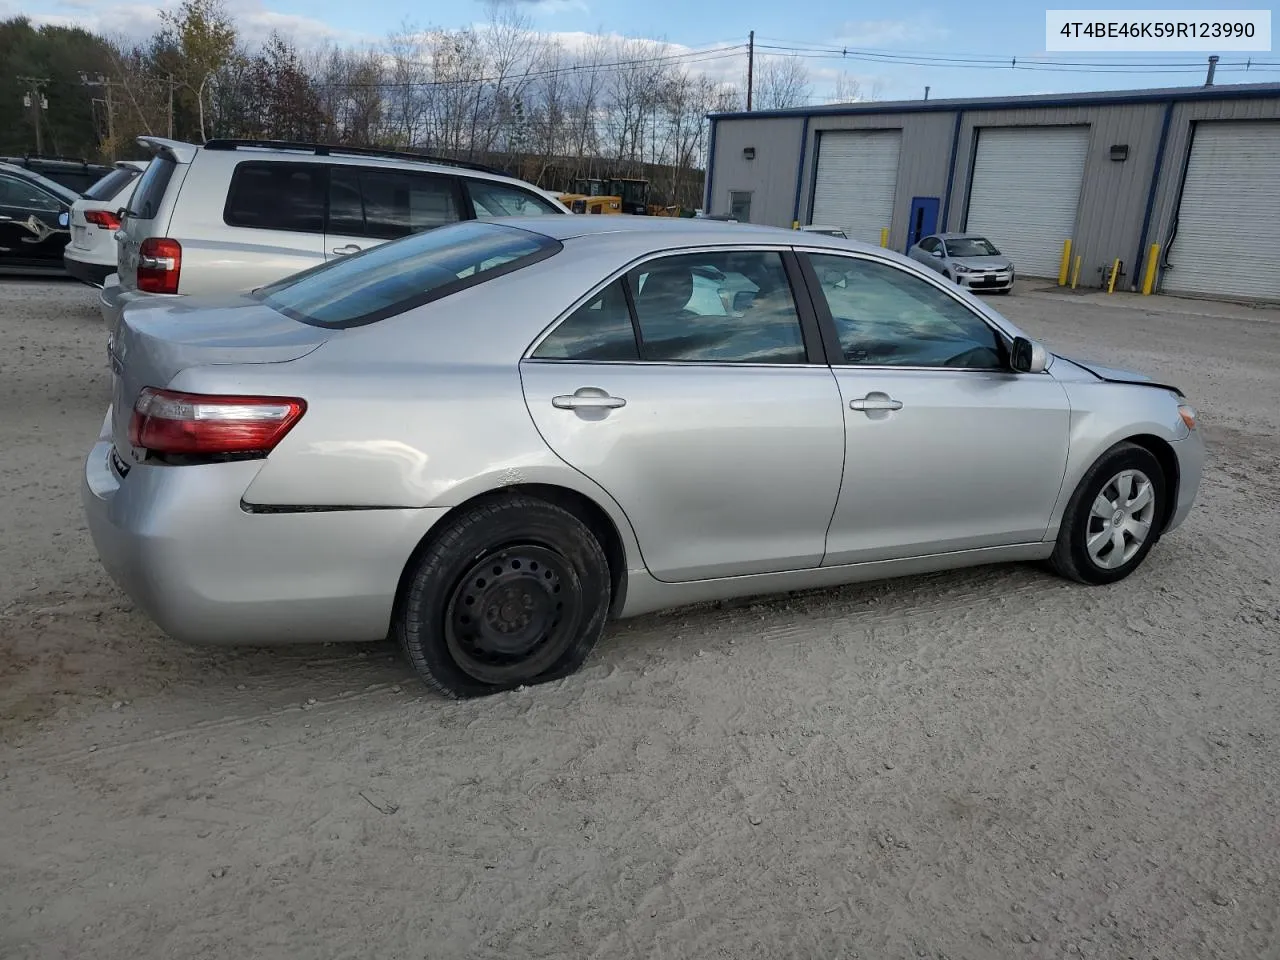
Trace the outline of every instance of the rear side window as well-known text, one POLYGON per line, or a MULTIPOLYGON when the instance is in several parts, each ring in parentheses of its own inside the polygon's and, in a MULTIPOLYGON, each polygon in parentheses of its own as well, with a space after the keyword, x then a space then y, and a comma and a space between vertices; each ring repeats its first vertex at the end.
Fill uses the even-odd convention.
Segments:
POLYGON ((346 328, 372 323, 546 259, 563 248, 553 238, 508 226, 474 221, 466 221, 367 249, 361 253, 328 262, 258 289, 254 294, 265 304, 297 321, 323 327, 346 328))
POLYGON ((132 167, 125 167, 116 169, 94 183, 84 194, 85 198, 95 201, 106 201, 112 199, 128 184, 140 175, 140 171, 132 167))
POLYGON ((532 216, 563 213, 544 199, 530 192, 504 184, 479 180, 468 180, 467 187, 478 219, 518 216, 532 216))
POLYGON ((139 219, 152 219, 157 216, 162 202, 177 165, 176 161, 164 155, 157 155, 151 162, 140 180, 129 205, 129 217, 139 219))
POLYGON ((326 170, 322 165, 261 162, 246 162, 238 165, 234 171, 224 210, 224 222, 232 226, 303 233, 323 233, 324 227, 326 170))
POLYGON ((330 172, 328 233, 388 239, 396 239, 461 220, 459 196, 455 180, 451 177, 402 171, 349 167, 334 167, 330 172))

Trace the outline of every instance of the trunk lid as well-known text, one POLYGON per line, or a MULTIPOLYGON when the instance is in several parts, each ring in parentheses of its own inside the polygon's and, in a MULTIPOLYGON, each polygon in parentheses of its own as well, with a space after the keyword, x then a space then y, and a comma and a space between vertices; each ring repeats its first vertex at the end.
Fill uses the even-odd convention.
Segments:
POLYGON ((143 387, 164 388, 183 369, 216 364, 284 363, 307 355, 341 331, 298 323, 245 295, 212 299, 167 298, 157 303, 142 302, 130 305, 108 344, 112 373, 113 436, 118 454, 136 462, 129 440, 129 428, 134 404, 143 387))

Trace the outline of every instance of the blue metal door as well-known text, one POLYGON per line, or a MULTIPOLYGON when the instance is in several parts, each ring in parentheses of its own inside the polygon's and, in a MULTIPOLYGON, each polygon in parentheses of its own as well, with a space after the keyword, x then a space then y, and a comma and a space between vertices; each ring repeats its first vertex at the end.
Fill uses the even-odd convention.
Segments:
POLYGON ((937 228, 937 224, 940 207, 940 200, 936 197, 914 197, 911 204, 907 241, 905 250, 907 250, 921 239, 935 232, 937 228))

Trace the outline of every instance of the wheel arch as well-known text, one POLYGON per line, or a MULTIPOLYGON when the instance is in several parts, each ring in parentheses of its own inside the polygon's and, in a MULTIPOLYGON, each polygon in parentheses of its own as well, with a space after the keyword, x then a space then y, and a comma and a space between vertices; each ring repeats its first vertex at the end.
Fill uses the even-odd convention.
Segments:
POLYGON ((1146 450, 1155 457, 1161 468, 1167 489, 1159 518, 1159 531, 1163 532, 1172 518, 1177 505, 1180 480, 1180 471, 1177 455, 1169 442, 1161 437, 1151 434, 1137 434, 1120 441, 1131 443, 1146 450))
POLYGON ((405 562, 397 586, 393 609, 399 610, 419 559, 454 517, 480 503, 517 496, 532 497, 557 506, 574 515, 590 529, 604 551, 609 565, 610 581, 609 617, 615 619, 625 604, 627 588, 627 550, 621 533, 610 514, 589 496, 571 488, 550 483, 531 482, 507 485, 482 491, 449 508, 420 540, 405 562))

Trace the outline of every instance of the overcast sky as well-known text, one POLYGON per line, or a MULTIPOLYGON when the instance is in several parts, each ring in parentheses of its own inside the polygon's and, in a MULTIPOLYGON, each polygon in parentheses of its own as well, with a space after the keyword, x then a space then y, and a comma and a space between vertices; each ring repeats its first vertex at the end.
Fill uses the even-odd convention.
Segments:
MULTIPOLYGON (((810 0, 803 4, 745 0, 515 0, 539 31, 562 34, 570 47, 580 42, 583 33, 601 32, 636 38, 661 39, 694 51, 744 43, 754 28, 760 56, 781 52, 777 48, 799 48, 814 82, 815 100, 827 99, 841 71, 859 80, 865 92, 875 87, 880 99, 918 99, 929 84, 932 98, 1191 85, 1203 83, 1206 54, 1053 55, 1060 61, 1092 60, 1107 64, 1107 72, 1063 66, 1050 69, 1028 65, 1027 58, 1044 57, 1044 8, 1017 0, 985 0, 979 3, 912 3, 910 20, 891 16, 908 5, 810 0), (941 57, 1022 60, 1021 66, 959 66, 937 62, 941 57), (1177 63, 1180 68, 1156 71, 1149 65, 1177 63), (859 52, 842 58, 842 47, 859 52)), ((230 0, 226 3, 248 36, 262 36, 274 28, 304 46, 326 41, 348 44, 372 43, 408 21, 418 27, 461 27, 484 20, 484 8, 475 0, 435 0, 430 5, 400 0, 230 0)), ((0 0, 0 16, 26 15, 34 21, 77 24, 111 34, 146 35, 158 24, 157 7, 123 0, 0 0)), ((1226 54, 1218 75, 1219 82, 1280 82, 1280 67, 1242 68, 1250 54, 1226 54)), ((745 71, 745 53, 689 63, 689 68, 736 81, 745 71)), ((1265 4, 1199 0, 1197 8, 1237 9, 1265 4)), ((1252 54, 1252 59, 1275 64, 1280 55, 1252 54)))

